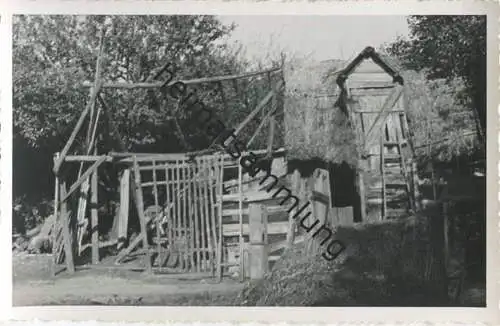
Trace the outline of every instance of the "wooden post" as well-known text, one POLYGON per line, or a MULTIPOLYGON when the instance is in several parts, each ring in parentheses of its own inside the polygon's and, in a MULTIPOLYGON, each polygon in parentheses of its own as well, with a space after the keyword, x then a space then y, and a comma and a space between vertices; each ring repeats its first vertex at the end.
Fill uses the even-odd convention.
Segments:
POLYGON ((120 203, 119 212, 118 235, 118 250, 122 247, 124 242, 127 238, 129 210, 129 200, 130 190, 129 186, 130 176, 130 169, 126 168, 123 172, 120 178, 120 203))
MULTIPOLYGON (((62 228, 63 236, 63 243, 65 254, 65 258, 67 266, 68 272, 72 275, 75 271, 73 257, 73 251, 70 231, 69 230, 69 221, 70 215, 67 209, 67 205, 66 201, 63 201, 59 204, 61 205, 60 210, 61 214, 60 219, 62 228)), ((63 180, 61 180, 60 185, 60 195, 64 198, 66 194, 66 182, 63 180)))
POLYGON ((240 267, 240 281, 243 281, 244 277, 244 268, 245 270, 244 261, 244 252, 243 248, 244 244, 243 231, 243 200, 242 177, 242 167, 239 160, 238 163, 238 188, 239 196, 238 203, 239 225, 239 251, 240 255, 239 259, 240 259, 239 263, 240 267))
MULTIPOLYGON (((287 243, 287 248, 291 248, 294 243, 295 239, 295 227, 296 229, 295 219, 293 218, 294 214, 296 214, 299 208, 295 207, 289 214, 289 225, 288 232, 286 237, 287 243)), ((299 194, 300 178, 300 173, 298 169, 295 169, 291 177, 292 191, 292 193, 297 194, 299 194)))
MULTIPOLYGON (((54 205, 54 222, 51 233, 52 244, 52 248, 51 252, 53 257, 52 258, 52 268, 51 273, 54 277, 56 273, 56 268, 58 256, 58 248, 57 243, 58 245, 57 237, 59 229, 58 225, 58 221, 61 221, 58 217, 59 199, 59 177, 55 174, 55 182, 54 205)), ((54 158, 54 163, 58 161, 59 153, 55 153, 54 158)))
POLYGON ((92 253, 92 264, 99 264, 99 243, 98 220, 98 174, 97 170, 92 174, 91 181, 91 231, 92 253))
POLYGON ((134 155, 134 179, 133 177, 134 182, 136 207, 137 208, 140 225, 141 229, 141 233, 140 237, 143 244, 143 248, 145 252, 145 262, 146 268, 148 273, 152 274, 151 258, 151 254, 149 248, 148 240, 147 235, 147 228, 146 219, 144 213, 144 206, 141 185, 140 171, 138 165, 137 161, 134 155))
POLYGON ((211 265, 212 267, 212 274, 215 273, 214 265, 216 262, 217 243, 216 220, 216 211, 215 207, 216 203, 214 199, 215 188, 217 184, 214 184, 214 177, 217 178, 216 173, 217 175, 217 158, 212 157, 210 164, 211 169, 210 172, 210 180, 209 191, 211 211, 210 213, 211 219, 211 228, 213 240, 212 259, 211 265))
POLYGON ((358 164, 357 179, 357 184, 358 192, 360 200, 359 204, 360 204, 361 221, 366 221, 366 196, 364 178, 365 168, 367 161, 361 158, 358 164))
POLYGON ((386 192, 385 171, 385 148, 384 144, 385 138, 383 131, 381 132, 380 143, 380 165, 381 175, 382 199, 381 220, 385 220, 387 213, 387 205, 386 192))
POLYGON ((157 245, 156 249, 157 253, 156 254, 158 258, 158 266, 161 273, 162 269, 162 255, 161 234, 160 229, 161 225, 160 216, 159 204, 158 195, 158 190, 156 170, 156 162, 153 158, 152 162, 153 170, 152 168, 153 184, 153 192, 155 208, 155 221, 151 220, 151 224, 155 223, 157 243, 155 244, 157 245))
POLYGON ((222 198, 223 192, 224 170, 224 158, 222 154, 220 157, 219 171, 217 183, 218 189, 217 188, 218 196, 218 242, 218 246, 217 251, 218 249, 217 260, 217 278, 218 282, 221 282, 223 269, 222 268, 223 243, 223 237, 222 214, 222 209, 223 205, 222 198))
POLYGON ((193 189, 194 209, 194 231, 193 236, 195 240, 196 267, 196 271, 199 272, 201 271, 201 251, 202 247, 200 244, 200 228, 201 222, 200 218, 201 214, 200 197, 199 189, 200 187, 199 173, 201 161, 200 159, 196 159, 196 164, 193 168, 193 179, 194 185, 193 189))
MULTIPOLYGON (((264 205, 256 204, 249 204, 249 227, 250 233, 249 240, 250 244, 249 261, 249 277, 254 280, 262 279, 268 270, 268 257, 267 234, 267 211, 264 205)), ((239 258, 243 260, 243 257, 239 258)))

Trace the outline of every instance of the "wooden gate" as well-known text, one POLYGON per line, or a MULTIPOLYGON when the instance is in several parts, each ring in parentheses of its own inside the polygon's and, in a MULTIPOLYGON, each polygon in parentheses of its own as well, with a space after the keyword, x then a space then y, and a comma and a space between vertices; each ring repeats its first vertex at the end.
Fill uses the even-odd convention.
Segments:
POLYGON ((221 250, 220 221, 220 209, 217 199, 222 191, 222 171, 223 163, 221 155, 196 157, 191 160, 185 157, 177 160, 151 159, 136 163, 134 174, 136 182, 139 186, 138 205, 144 208, 144 218, 148 236, 148 242, 153 245, 150 250, 153 267, 161 271, 196 272, 210 272, 213 276, 217 270, 220 276, 220 254, 221 250))

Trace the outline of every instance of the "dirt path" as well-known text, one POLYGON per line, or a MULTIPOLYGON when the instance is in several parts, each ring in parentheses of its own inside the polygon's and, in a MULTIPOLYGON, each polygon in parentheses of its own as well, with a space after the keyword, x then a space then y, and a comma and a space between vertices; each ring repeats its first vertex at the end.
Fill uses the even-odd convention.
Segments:
POLYGON ((198 278, 190 279, 182 275, 178 277, 170 275, 148 275, 144 273, 132 272, 119 272, 112 270, 86 270, 78 271, 73 275, 63 274, 52 278, 47 270, 47 264, 43 263, 43 258, 33 256, 13 259, 14 276, 13 291, 13 304, 17 306, 40 305, 73 305, 77 304, 114 305, 232 305, 243 284, 226 278, 222 283, 217 283, 211 278, 202 279, 198 278))

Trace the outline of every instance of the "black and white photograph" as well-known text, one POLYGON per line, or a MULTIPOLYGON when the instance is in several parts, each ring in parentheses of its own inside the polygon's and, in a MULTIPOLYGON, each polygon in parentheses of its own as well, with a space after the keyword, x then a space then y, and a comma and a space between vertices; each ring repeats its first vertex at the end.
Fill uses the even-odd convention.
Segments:
MULTIPOLYGON (((486 143, 498 135, 487 134, 487 15, 91 15, 13 14, 12 23, 12 306, 103 306, 370 307, 487 307, 487 212, 486 143)), ((496 213, 488 217, 498 223, 496 213)))

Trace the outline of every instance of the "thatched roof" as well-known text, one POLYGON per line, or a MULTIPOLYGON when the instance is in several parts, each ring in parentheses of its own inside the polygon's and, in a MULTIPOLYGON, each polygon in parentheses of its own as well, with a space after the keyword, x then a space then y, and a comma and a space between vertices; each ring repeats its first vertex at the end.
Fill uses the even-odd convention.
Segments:
POLYGON ((345 162, 355 166, 357 156, 354 131, 350 128, 348 117, 336 104, 339 97, 339 89, 336 83, 336 78, 345 65, 344 61, 334 60, 330 60, 311 64, 297 64, 287 67, 284 72, 284 76, 286 83, 285 100, 284 104, 285 110, 285 130, 284 139, 289 159, 307 160, 318 159, 328 162, 339 163, 345 162))

